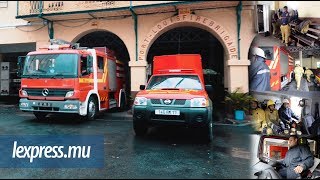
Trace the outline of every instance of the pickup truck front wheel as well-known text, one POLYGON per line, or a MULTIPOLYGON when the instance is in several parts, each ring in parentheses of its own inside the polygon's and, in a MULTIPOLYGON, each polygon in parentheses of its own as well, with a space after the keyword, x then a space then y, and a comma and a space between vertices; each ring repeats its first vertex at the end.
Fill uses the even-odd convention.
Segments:
POLYGON ((133 126, 136 136, 142 136, 146 135, 148 130, 148 126, 147 123, 133 120, 133 126))
POLYGON ((209 143, 213 141, 213 123, 211 119, 210 122, 204 127, 203 128, 201 132, 203 134, 201 134, 205 142, 209 143))

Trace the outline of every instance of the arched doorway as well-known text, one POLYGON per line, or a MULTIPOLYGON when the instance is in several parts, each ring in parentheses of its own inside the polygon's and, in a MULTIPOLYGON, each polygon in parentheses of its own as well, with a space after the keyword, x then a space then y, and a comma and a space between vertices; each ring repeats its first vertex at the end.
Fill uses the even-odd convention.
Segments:
POLYGON ((214 92, 210 96, 214 104, 214 107, 219 108, 223 107, 221 103, 224 99, 224 71, 225 67, 224 58, 225 52, 223 47, 219 40, 213 35, 209 32, 203 29, 197 27, 189 26, 180 27, 174 28, 166 32, 161 35, 154 41, 149 50, 147 56, 147 60, 148 66, 147 73, 149 73, 147 78, 151 77, 152 69, 152 61, 154 56, 162 55, 183 54, 200 54, 202 58, 202 63, 205 74, 205 83, 213 86, 214 92))
POLYGON ((116 56, 118 60, 124 63, 125 77, 127 98, 128 97, 130 96, 131 88, 130 79, 131 81, 130 74, 130 69, 128 65, 129 60, 130 62, 130 57, 126 46, 122 40, 115 34, 108 31, 100 30, 98 31, 90 32, 86 34, 81 37, 74 40, 74 42, 80 43, 80 46, 83 47, 93 48, 94 47, 106 47, 109 49, 114 51, 116 56))

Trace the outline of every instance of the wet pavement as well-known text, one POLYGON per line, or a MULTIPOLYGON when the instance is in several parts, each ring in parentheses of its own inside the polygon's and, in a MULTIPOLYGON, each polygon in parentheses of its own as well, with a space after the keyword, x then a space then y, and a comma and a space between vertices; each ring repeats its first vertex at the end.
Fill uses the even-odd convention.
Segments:
POLYGON ((249 126, 215 125, 213 130, 214 136, 214 141, 209 144, 202 142, 195 132, 189 129, 173 127, 163 127, 151 128, 148 137, 140 138, 135 137, 132 127, 132 116, 126 112, 106 112, 99 116, 96 120, 88 122, 83 122, 77 121, 73 116, 50 116, 46 121, 40 121, 36 120, 32 113, 21 112, 15 104, 6 104, 0 102, 0 135, 68 135, 84 135, 88 134, 93 135, 99 135, 103 134, 105 138, 105 164, 104 168, 97 169, 91 168, 86 169, 66 168, 52 168, 48 169, 40 168, 21 168, 17 169, 9 168, 0 168, 0 178, 248 178, 250 171, 249 167, 250 163, 249 136, 251 129, 249 126))

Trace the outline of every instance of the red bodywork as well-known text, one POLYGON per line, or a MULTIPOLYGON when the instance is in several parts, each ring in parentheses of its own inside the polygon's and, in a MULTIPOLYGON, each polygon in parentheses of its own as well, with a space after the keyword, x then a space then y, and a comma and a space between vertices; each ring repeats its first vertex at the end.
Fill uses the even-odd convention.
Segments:
POLYGON ((269 66, 271 78, 270 77, 270 82, 271 90, 273 91, 277 91, 281 90, 284 86, 286 84, 290 82, 291 82, 291 75, 294 70, 294 61, 293 57, 290 56, 288 51, 283 47, 273 46, 273 60, 267 59, 266 60, 266 64, 269 66), (282 74, 281 71, 283 70, 280 68, 287 68, 285 67, 280 67, 285 65, 288 68, 287 72, 282 74), (284 80, 283 81, 284 77, 289 81, 281 86, 281 84, 284 80), (282 56, 281 58, 281 52, 288 60, 284 59, 280 59, 285 57, 282 56))
MULTIPOLYGON (((92 72, 91 74, 84 76, 79 76, 75 78, 62 78, 64 79, 58 77, 54 79, 50 78, 21 78, 21 88, 19 94, 20 98, 26 98, 34 100, 44 100, 63 101, 69 99, 75 99, 85 103, 89 91, 94 89, 94 77, 92 72), (70 89, 74 91, 74 95, 67 98, 63 96, 59 97, 31 96, 24 96, 21 94, 21 90, 28 89, 46 89, 70 89)), ((97 85, 98 94, 100 98, 100 109, 109 109, 109 100, 114 98, 117 102, 117 106, 119 103, 119 94, 121 89, 123 89, 124 79, 124 75, 123 64, 119 61, 115 57, 113 52, 105 48, 104 52, 102 47, 96 50, 97 58, 102 56, 104 63, 104 70, 98 70, 98 67, 94 67, 92 71, 97 71, 97 77, 98 81, 97 85), (110 90, 109 86, 110 84, 109 77, 112 72, 116 74, 116 89, 110 90), (111 61, 116 62, 116 70, 111 72, 108 66, 111 61)), ((84 49, 71 49, 67 46, 61 45, 60 49, 54 50, 50 50, 47 48, 43 48, 37 51, 31 52, 27 55, 46 54, 61 54, 65 53, 70 54, 77 54, 85 56, 91 55, 91 53, 84 49)), ((81 61, 79 57, 78 62, 78 74, 81 74, 80 69, 80 65, 81 61)))
POLYGON ((141 96, 152 99, 168 98, 169 99, 191 99, 197 97, 202 97, 209 98, 205 90, 203 73, 202 66, 201 56, 197 54, 179 54, 177 55, 171 55, 155 56, 153 63, 153 76, 170 75, 197 75, 199 78, 202 86, 202 90, 186 90, 182 89, 178 90, 144 90, 139 92, 136 96, 141 96))

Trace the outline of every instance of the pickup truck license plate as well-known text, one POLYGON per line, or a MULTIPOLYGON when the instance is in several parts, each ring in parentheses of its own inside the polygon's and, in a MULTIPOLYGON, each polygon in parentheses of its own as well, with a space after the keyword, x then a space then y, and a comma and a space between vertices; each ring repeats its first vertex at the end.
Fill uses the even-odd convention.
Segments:
POLYGON ((41 102, 40 103, 39 101, 38 106, 43 107, 50 107, 53 105, 51 103, 41 102))
POLYGON ((156 109, 155 112, 156 115, 174 115, 179 116, 180 115, 180 111, 178 110, 166 110, 156 109))

